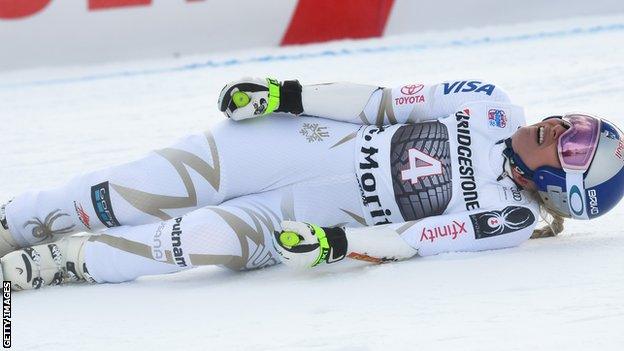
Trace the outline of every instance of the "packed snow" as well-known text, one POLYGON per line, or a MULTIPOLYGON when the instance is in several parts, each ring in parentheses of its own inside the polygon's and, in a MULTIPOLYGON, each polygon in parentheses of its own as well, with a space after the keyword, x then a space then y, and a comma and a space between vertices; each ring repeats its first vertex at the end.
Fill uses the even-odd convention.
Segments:
MULTIPOLYGON (((560 237, 530 241, 516 248, 476 253, 452 253, 379 266, 351 267, 335 271, 294 272, 282 266, 241 274, 210 266, 173 275, 146 277, 123 284, 64 286, 13 294, 13 348, 17 350, 503 350, 624 350, 624 230, 619 225, 624 212, 624 203, 607 215, 590 222, 569 222, 560 237)), ((516 103, 525 106, 530 123, 553 113, 575 110, 592 112, 624 124, 624 15, 409 35, 276 49, 272 48, 81 67, 51 67, 0 73, 0 161, 0 196, 3 200, 28 189, 56 186, 80 173, 132 160, 152 149, 164 147, 183 135, 204 129, 224 118, 217 110, 216 101, 223 83, 245 76, 297 78, 305 84, 333 81, 350 81, 391 86, 413 83, 472 78, 490 80, 505 88, 516 103)))

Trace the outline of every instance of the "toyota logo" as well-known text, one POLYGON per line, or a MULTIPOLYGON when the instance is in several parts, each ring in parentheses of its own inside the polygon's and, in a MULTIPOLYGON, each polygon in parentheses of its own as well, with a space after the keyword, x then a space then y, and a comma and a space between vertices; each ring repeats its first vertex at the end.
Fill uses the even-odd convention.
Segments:
POLYGON ((401 88, 401 93, 404 95, 414 95, 420 92, 424 87, 424 85, 423 84, 420 84, 416 85, 406 85, 401 88))

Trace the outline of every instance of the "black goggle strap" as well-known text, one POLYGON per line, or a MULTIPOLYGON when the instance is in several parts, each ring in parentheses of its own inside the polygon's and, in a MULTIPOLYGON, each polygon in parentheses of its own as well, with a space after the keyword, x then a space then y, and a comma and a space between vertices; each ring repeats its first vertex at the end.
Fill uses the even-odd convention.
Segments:
POLYGON ((543 119, 542 121, 544 121, 552 119, 563 119, 563 116, 559 115, 552 115, 554 116, 550 116, 543 119))
MULTIPOLYGON (((533 180, 534 175, 534 171, 528 168, 518 155, 513 151, 512 145, 511 138, 504 139, 498 142, 504 142, 506 147, 503 151, 503 155, 505 156, 506 162, 504 166, 505 173, 510 173, 511 169, 515 169, 520 175, 529 180, 533 180), (509 167, 509 170, 506 168, 509 167), (508 166, 506 165, 508 162, 508 166)), ((510 174, 507 175, 513 180, 513 176, 510 174)))

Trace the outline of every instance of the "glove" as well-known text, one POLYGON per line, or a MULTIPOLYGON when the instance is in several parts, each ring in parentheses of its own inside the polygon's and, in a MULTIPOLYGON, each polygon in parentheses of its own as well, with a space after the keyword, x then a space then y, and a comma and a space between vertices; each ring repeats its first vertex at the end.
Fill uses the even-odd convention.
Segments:
POLYGON ((273 237, 274 245, 277 251, 282 258, 282 262, 288 266, 299 268, 310 268, 323 263, 335 263, 345 258, 347 253, 347 239, 344 229, 340 228, 322 228, 316 225, 301 222, 287 221, 282 221, 282 232, 275 232, 273 237))
POLYGON ((284 81, 283 84, 274 79, 268 78, 264 79, 258 78, 245 78, 228 84, 221 91, 218 102, 219 109, 228 117, 238 121, 268 114, 275 112, 285 112, 295 114, 299 114, 303 112, 301 96, 302 87, 297 80, 284 81))

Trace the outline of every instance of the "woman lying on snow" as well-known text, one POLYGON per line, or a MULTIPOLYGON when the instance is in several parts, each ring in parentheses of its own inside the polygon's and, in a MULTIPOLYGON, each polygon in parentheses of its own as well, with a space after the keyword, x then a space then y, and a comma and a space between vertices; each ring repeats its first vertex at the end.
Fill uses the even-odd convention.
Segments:
POLYGON ((279 82, 272 79, 246 79, 227 85, 220 94, 219 108, 231 119, 204 133, 188 136, 169 148, 158 150, 138 161, 76 177, 61 188, 20 194, 4 207, 0 237, 2 273, 15 289, 28 289, 70 281, 123 282, 145 275, 171 273, 202 265, 222 265, 240 271, 282 263, 306 268, 351 259, 380 263, 453 251, 489 250, 515 246, 530 238, 557 235, 563 228, 563 218, 590 219, 606 213, 618 203, 624 192, 623 133, 607 120, 577 112, 551 117, 527 127, 522 108, 511 104, 506 94, 497 86, 477 81, 460 81, 429 85, 408 85, 392 89, 347 83, 301 86, 297 80, 279 82), (535 231, 539 215, 549 213, 550 226, 535 231), (59 237, 86 231, 90 235, 59 237))

